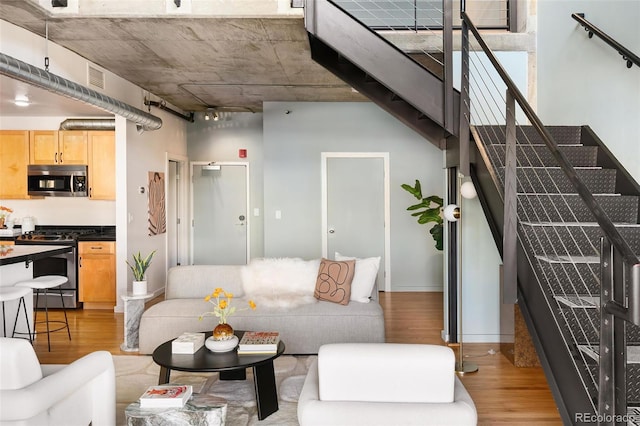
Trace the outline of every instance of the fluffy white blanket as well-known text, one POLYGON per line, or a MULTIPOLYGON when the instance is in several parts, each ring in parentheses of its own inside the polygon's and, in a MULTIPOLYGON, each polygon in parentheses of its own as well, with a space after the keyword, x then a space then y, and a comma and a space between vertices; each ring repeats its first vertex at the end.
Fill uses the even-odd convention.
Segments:
POLYGON ((296 307, 305 304, 318 302, 313 295, 320 263, 320 259, 307 261, 299 258, 267 258, 252 260, 250 264, 243 267, 242 273, 243 289, 246 296, 252 299, 259 305, 284 309, 296 307))

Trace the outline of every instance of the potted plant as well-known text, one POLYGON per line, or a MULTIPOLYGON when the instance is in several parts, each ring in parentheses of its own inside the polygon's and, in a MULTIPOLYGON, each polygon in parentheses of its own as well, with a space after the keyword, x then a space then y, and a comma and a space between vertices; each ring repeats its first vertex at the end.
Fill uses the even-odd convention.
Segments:
POLYGON ((140 252, 133 255, 133 263, 126 262, 132 271, 134 279, 132 289, 133 295, 142 295, 147 294, 147 290, 146 271, 149 267, 154 254, 155 254, 156 250, 154 250, 145 257, 143 257, 140 252))
POLYGON ((434 224, 429 231, 436 243, 436 250, 443 251, 443 219, 441 215, 443 204, 443 199, 436 195, 434 195, 423 198, 420 181, 416 179, 413 187, 407 184, 403 184, 400 186, 421 202, 417 204, 412 205, 407 208, 408 211, 414 211, 411 215, 417 218, 418 224, 427 224, 433 222, 434 224))

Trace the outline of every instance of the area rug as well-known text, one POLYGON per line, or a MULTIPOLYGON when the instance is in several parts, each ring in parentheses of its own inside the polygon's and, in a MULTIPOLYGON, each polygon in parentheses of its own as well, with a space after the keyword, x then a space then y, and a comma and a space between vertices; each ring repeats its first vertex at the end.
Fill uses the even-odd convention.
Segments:
MULTIPOLYGON (((281 356, 274 361, 274 365, 279 403, 279 410, 262 421, 258 421, 252 370, 247 368, 247 379, 243 381, 220 381, 217 373, 191 373, 172 371, 171 382, 192 385, 194 392, 205 393, 226 400, 227 406, 226 426, 264 425, 298 426, 297 415, 297 401, 309 366, 315 357, 311 356, 281 356)), ((124 410, 130 403, 135 402, 148 386, 157 384, 160 367, 148 356, 124 356, 114 355, 116 378, 116 395, 117 425, 126 425, 124 410)))

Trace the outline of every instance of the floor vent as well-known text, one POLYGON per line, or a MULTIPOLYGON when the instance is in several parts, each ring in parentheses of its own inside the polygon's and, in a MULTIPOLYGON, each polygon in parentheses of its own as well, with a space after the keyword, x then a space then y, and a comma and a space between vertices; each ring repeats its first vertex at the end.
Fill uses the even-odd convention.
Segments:
POLYGON ((105 77, 104 72, 89 65, 88 64, 87 73, 87 78, 89 86, 101 89, 105 89, 105 77))

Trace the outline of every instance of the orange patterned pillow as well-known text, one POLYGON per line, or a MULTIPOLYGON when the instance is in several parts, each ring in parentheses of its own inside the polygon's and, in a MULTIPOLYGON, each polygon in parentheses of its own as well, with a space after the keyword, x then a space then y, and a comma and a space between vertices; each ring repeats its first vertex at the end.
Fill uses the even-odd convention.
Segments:
POLYGON ((341 261, 335 261, 323 258, 320 263, 314 295, 318 300, 328 301, 345 305, 349 303, 351 291, 351 285, 355 270, 355 260, 341 261))

